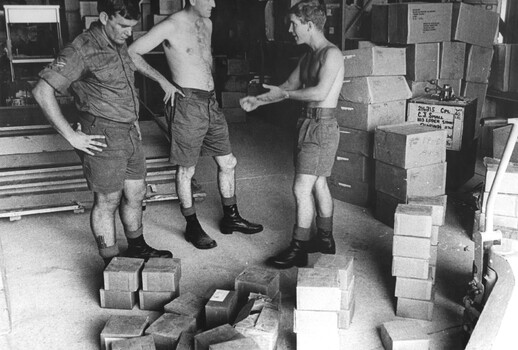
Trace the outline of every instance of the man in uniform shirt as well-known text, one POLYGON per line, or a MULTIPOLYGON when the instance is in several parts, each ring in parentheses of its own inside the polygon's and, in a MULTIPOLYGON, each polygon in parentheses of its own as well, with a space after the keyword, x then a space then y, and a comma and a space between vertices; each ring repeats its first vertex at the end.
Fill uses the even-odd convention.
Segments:
POLYGON ((126 39, 131 35, 133 26, 137 24, 140 16, 138 0, 98 0, 99 20, 62 50, 54 62, 40 72, 40 79, 33 91, 33 95, 52 125, 80 154, 87 183, 94 194, 94 202, 91 213, 90 224, 101 256, 107 264, 113 257, 120 255, 116 239, 115 214, 118 209, 128 243, 126 256, 146 259, 150 257, 172 257, 171 252, 152 248, 144 241, 142 221, 142 205, 146 192, 146 166, 138 121, 138 99, 134 84, 134 73, 136 69, 127 52, 126 39), (65 92, 71 88, 79 114, 80 123, 75 131, 63 116, 55 96, 55 91, 65 92))

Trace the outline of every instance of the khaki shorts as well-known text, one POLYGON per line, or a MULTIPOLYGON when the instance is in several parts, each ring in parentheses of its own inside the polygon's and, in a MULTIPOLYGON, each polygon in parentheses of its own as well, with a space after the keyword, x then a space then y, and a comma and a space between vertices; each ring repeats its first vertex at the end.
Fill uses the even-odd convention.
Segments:
POLYGON ((117 192, 123 189, 125 180, 141 180, 146 178, 146 163, 141 141, 139 138, 137 130, 134 124, 120 123, 97 117, 82 115, 80 119, 82 130, 85 134, 92 135, 105 135, 105 140, 98 139, 107 145, 102 152, 95 152, 94 156, 81 152, 84 174, 90 190, 100 193, 110 193, 117 192))
POLYGON ((170 162, 176 165, 187 167, 195 166, 200 156, 221 156, 230 154, 232 151, 229 136, 228 126, 224 115, 218 105, 213 92, 194 89, 183 88, 182 91, 186 96, 176 95, 175 100, 175 107, 169 122, 170 133, 171 137, 170 162))
POLYGON ((335 115, 335 108, 305 108, 297 123, 298 137, 295 165, 297 174, 302 174, 330 177, 339 143, 339 127, 335 115))

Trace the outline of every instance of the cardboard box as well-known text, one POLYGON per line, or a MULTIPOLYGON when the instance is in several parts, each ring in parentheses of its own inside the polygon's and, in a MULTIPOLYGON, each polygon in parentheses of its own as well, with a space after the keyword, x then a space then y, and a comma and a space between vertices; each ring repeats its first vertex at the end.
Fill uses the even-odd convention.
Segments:
POLYGON ((349 153, 354 153, 362 155, 366 157, 371 157, 373 152, 374 134, 369 132, 350 128, 340 127, 340 136, 338 148, 337 152, 337 156, 343 156, 349 153))
POLYGON ((413 236, 418 237, 430 238, 432 231, 432 217, 433 211, 431 207, 418 206, 409 204, 400 204, 396 209, 395 215, 394 230, 395 235, 413 236))
POLYGON ((449 101, 439 101, 438 99, 424 96, 417 97, 408 101, 407 112, 407 121, 412 122, 416 122, 421 125, 444 130, 446 134, 445 145, 446 150, 460 151, 462 147, 466 147, 471 144, 474 137, 476 117, 476 107, 475 103, 472 99, 449 101))
POLYGON ((349 181, 373 183, 374 179, 374 162, 373 158, 363 156, 359 154, 344 152, 341 155, 336 157, 331 174, 335 180, 345 183, 349 181))
POLYGON ((120 340, 115 341, 111 343, 111 350, 154 350, 156 349, 154 341, 152 336, 144 336, 131 338, 120 340))
POLYGON ((341 329, 346 329, 349 327, 354 311, 354 302, 351 309, 339 311, 327 311, 305 310, 294 309, 294 318, 293 331, 297 333, 314 332, 318 333, 322 331, 341 329))
POLYGON ((373 5, 371 12, 371 41, 375 43, 379 43, 383 44, 388 43, 388 5, 373 5))
POLYGON ((321 268, 299 268, 297 276, 296 295, 296 305, 299 310, 341 311, 341 293, 338 274, 338 270, 321 268))
POLYGON ((110 262, 103 272, 104 286, 104 290, 117 291, 123 291, 134 292, 138 290, 140 286, 141 276, 141 270, 144 264, 144 259, 121 257, 114 257, 110 262))
POLYGON ((398 350, 410 349, 415 350, 429 350, 430 346, 430 338, 416 321, 403 321, 397 320, 383 323, 380 329, 380 334, 383 345, 385 349, 398 350))
POLYGON ((344 63, 344 77, 378 76, 391 75, 406 75, 405 48, 373 47, 354 50, 343 51, 344 63))
POLYGON ((173 292, 165 291, 149 291, 139 290, 139 307, 141 310, 145 310, 162 311, 164 306, 175 298, 179 295, 179 291, 171 291, 173 292))
POLYGON ((142 291, 153 291, 160 292, 167 291, 172 292, 177 291, 179 295, 179 286, 181 275, 181 263, 180 259, 160 258, 150 258, 144 265, 141 273, 142 279, 142 291))
POLYGON ((451 41, 459 41, 475 45, 491 48, 494 42, 498 28, 499 20, 499 16, 496 12, 487 11, 478 7, 463 3, 453 3, 452 32, 451 41))
POLYGON ((322 254, 318 258, 314 264, 314 268, 322 268, 336 270, 338 271, 339 281, 340 285, 340 289, 344 290, 349 288, 353 282, 354 276, 354 258, 349 255, 339 255, 322 254))
POLYGON ((338 108, 337 119, 339 126, 366 131, 374 131, 377 126, 397 124, 404 123, 406 116, 406 100, 392 101, 380 103, 367 104, 363 103, 355 103, 339 99, 337 109, 338 108))
POLYGON ((423 300, 432 300, 432 294, 433 284, 431 275, 429 275, 427 279, 420 279, 401 277, 396 277, 395 296, 405 298, 423 300))
MULTIPOLYGON (((278 310, 269 306, 268 304, 265 304, 259 311, 255 305, 252 307, 253 311, 244 319, 240 322, 238 322, 233 326, 237 331, 246 337, 253 340, 258 345, 260 350, 275 350, 279 332, 279 328, 281 317, 281 312, 278 310)), ((244 349, 249 349, 245 347, 244 349)))
POLYGON ((411 93, 404 76, 372 76, 368 77, 357 77, 344 79, 341 93, 344 100, 352 102, 368 104, 373 103, 380 103, 392 101, 406 100, 411 97, 411 93))
POLYGON ((419 43, 440 42, 450 40, 451 33, 452 3, 404 3, 402 4, 394 4, 388 7, 388 42, 392 44, 408 44, 419 43))
POLYGON ((233 322, 238 310, 237 311, 238 294, 234 291, 216 289, 215 291, 205 306, 206 326, 210 329, 224 324, 233 322))
POLYGON ((378 161, 376 161, 375 178, 375 189, 383 192, 401 200, 406 201, 409 197, 418 196, 438 196, 445 194, 446 178, 446 163, 438 163, 421 167, 406 169, 401 168, 378 161))
POLYGON ((265 295, 273 299, 279 291, 280 285, 280 275, 278 271, 268 269, 264 269, 256 267, 249 267, 245 269, 235 278, 234 287, 238 295, 240 300, 246 300, 250 293, 257 293, 265 295))
POLYGON ((421 44, 415 44, 407 47, 406 61, 407 63, 407 70, 406 74, 408 79, 415 81, 427 81, 433 79, 437 79, 439 76, 440 54, 440 43, 423 43, 421 44))
POLYGON ((118 340, 122 340, 130 338, 142 336, 146 327, 149 325, 149 316, 134 316, 114 315, 109 318, 100 334, 101 349, 104 350, 111 349, 111 343, 112 343, 118 340))
POLYGON ((392 276, 406 277, 411 278, 424 279, 428 278, 429 274, 429 263, 428 259, 410 258, 409 257, 393 256, 392 265, 392 276))
MULTIPOLYGON (((440 63, 439 78, 449 80, 459 80, 464 78, 465 61, 466 49, 466 44, 461 42, 451 42, 442 42, 440 48, 440 63)), ((461 90, 454 90, 458 93, 461 90)))
POLYGON ((427 206, 432 208, 432 225, 436 226, 440 226, 444 225, 446 213, 447 205, 447 195, 441 195, 443 196, 429 197, 412 197, 408 199, 408 204, 419 206, 427 206))
POLYGON ((332 197, 338 200, 356 205, 366 207, 370 206, 372 197, 373 189, 372 184, 367 183, 363 182, 356 182, 350 181, 346 183, 335 180, 331 175, 328 180, 328 184, 332 197))
POLYGON ((397 300, 396 315, 400 317, 419 319, 431 321, 433 316, 434 302, 433 300, 422 300, 403 298, 399 297, 397 300))
POLYGON ((194 333, 196 328, 196 320, 191 317, 169 313, 164 313, 157 319, 145 330, 145 334, 152 336, 156 345, 157 349, 176 349, 176 345, 178 344, 181 334, 185 332, 190 333, 194 333))
POLYGON ((375 202, 374 217, 379 221, 390 227, 394 227, 394 216, 396 209, 399 204, 406 203, 406 200, 402 200, 380 191, 376 191, 375 195, 376 197, 375 202))
POLYGON ((493 54, 493 48, 482 47, 475 45, 468 45, 467 48, 466 65, 465 76, 465 80, 471 82, 487 83, 490 73, 493 54))
POLYGON ((263 350, 257 343, 257 342, 250 338, 241 338, 223 342, 222 343, 212 344, 209 346, 209 350, 245 350, 243 349, 252 350, 263 350))
POLYGON ((422 259, 429 260, 431 256, 431 242, 430 238, 426 238, 407 236, 403 236, 393 235, 393 243, 392 252, 393 256, 405 257, 409 258, 422 259))
POLYGON ((446 160, 446 131, 427 126, 422 126, 415 122, 408 122, 408 123, 386 126, 381 126, 376 129, 374 140, 374 157, 376 160, 402 168, 408 169, 443 162, 446 160))
POLYGON ((235 329, 235 328, 228 324, 223 325, 198 334, 194 336, 196 350, 209 350, 210 345, 224 342, 232 340, 246 338, 235 329))

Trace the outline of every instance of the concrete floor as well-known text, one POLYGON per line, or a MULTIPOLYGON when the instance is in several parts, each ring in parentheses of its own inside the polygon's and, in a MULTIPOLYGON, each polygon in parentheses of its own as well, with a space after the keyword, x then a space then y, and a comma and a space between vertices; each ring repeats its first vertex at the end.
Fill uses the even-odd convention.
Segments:
MULTIPOLYGON (((207 193, 206 200, 197 203, 198 215, 207 232, 218 241, 218 247, 208 251, 197 250, 183 239, 184 222, 176 202, 150 203, 144 213, 145 236, 151 245, 173 251, 175 257, 182 260, 181 292, 203 293, 215 288, 232 289, 235 277, 248 265, 264 266, 264 260, 288 244, 294 219, 294 202, 291 192, 293 175, 291 143, 292 130, 282 129, 257 118, 251 118, 246 124, 232 124, 231 131, 234 152, 238 158, 237 185, 238 204, 242 215, 265 226, 264 233, 248 236, 237 233, 227 236, 220 234, 217 227, 222 211, 217 189, 215 167, 211 159, 204 159, 199 165, 196 177, 207 193)), ((110 315, 149 315, 154 321, 161 313, 147 311, 102 309, 99 305, 99 289, 102 285, 102 264, 89 228, 89 211, 83 214, 61 213, 28 216, 17 222, 0 221, 0 237, 4 250, 11 306, 12 334, 0 338, 0 349, 68 349, 99 349, 99 334, 110 315)), ((390 273, 391 259, 392 229, 374 219, 371 210, 336 201, 334 230, 339 254, 353 255, 355 259, 355 282, 356 309, 352 324, 347 333, 350 349, 361 350, 383 349, 379 336, 379 326, 384 322, 395 319, 394 279, 390 273)), ((461 301, 470 278, 473 249, 471 239, 472 213, 468 207, 450 200, 445 225, 440 229, 435 306, 433 321, 418 321, 432 338, 432 349, 463 350, 462 311, 461 301)), ((295 349, 295 336, 291 331, 295 292, 296 268, 282 271, 283 312, 282 323, 284 329, 278 343, 278 350, 295 349)), ((124 249, 126 244, 123 234, 119 234, 119 245, 124 249)), ((316 260, 318 254, 312 254, 310 264, 316 260)))

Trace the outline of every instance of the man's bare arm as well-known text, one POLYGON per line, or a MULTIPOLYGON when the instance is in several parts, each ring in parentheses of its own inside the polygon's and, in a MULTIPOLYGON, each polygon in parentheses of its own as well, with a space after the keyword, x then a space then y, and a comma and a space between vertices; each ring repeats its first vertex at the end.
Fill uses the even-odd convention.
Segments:
POLYGON ((337 48, 333 48, 328 51, 323 64, 319 72, 318 82, 315 86, 311 86, 301 89, 289 91, 289 98, 291 99, 308 102, 320 102, 325 100, 329 94, 337 77, 343 76, 344 65, 342 52, 337 48))
POLYGON ((165 94, 164 97, 164 104, 170 99, 173 104, 175 92, 183 95, 173 84, 158 71, 145 61, 143 55, 149 52, 159 45, 161 45, 164 40, 167 40, 167 34, 174 30, 174 26, 171 20, 168 18, 155 26, 147 33, 131 44, 128 50, 129 54, 139 71, 145 76, 159 83, 165 94))
POLYGON ((103 147, 107 147, 104 143, 96 140, 106 139, 104 135, 87 135, 81 132, 80 124, 78 125, 78 129, 74 131, 62 113, 54 94, 54 88, 48 84, 45 80, 41 79, 40 80, 31 92, 43 111, 45 116, 57 131, 75 148, 91 155, 94 155, 93 151, 101 152, 103 147))

